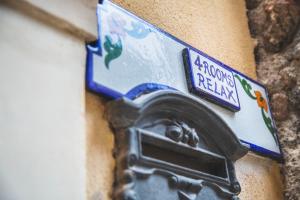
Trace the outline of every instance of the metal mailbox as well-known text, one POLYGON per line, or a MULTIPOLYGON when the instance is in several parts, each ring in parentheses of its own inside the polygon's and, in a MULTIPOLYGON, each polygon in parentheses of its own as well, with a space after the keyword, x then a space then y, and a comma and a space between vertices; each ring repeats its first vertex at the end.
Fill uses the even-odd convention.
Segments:
POLYGON ((178 92, 160 91, 134 101, 125 98, 113 101, 107 105, 106 115, 115 132, 115 146, 114 155, 116 159, 116 168, 113 199, 132 200, 215 200, 230 200, 237 199, 241 189, 235 175, 234 162, 247 153, 247 149, 222 119, 211 110, 197 101, 178 92))

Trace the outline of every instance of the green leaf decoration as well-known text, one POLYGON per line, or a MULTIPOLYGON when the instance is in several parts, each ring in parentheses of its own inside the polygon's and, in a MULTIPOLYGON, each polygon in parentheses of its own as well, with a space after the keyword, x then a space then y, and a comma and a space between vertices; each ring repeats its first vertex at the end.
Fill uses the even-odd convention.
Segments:
POLYGON ((118 41, 114 44, 113 44, 111 36, 106 35, 105 37, 104 48, 107 53, 107 55, 105 57, 105 65, 107 69, 109 69, 109 65, 111 61, 117 58, 121 55, 122 51, 122 42, 120 37, 118 35, 118 41))
POLYGON ((261 110, 264 121, 267 127, 272 134, 276 133, 275 132, 275 130, 272 124, 272 122, 271 118, 270 118, 266 116, 264 111, 263 108, 261 110))
POLYGON ((250 84, 247 81, 236 74, 233 76, 236 77, 238 79, 247 95, 254 100, 258 101, 258 105, 261 109, 262 116, 265 124, 269 131, 272 135, 274 139, 278 146, 278 139, 276 134, 276 130, 274 126, 273 125, 272 120, 270 117, 266 116, 264 109, 267 111, 269 110, 265 108, 268 105, 264 105, 265 100, 260 96, 262 94, 258 91, 255 91, 255 96, 250 92, 252 92, 252 88, 250 84))
POLYGON ((273 128, 272 120, 271 118, 266 116, 263 108, 261 108, 261 110, 264 122, 265 122, 265 124, 271 133, 273 137, 277 144, 278 144, 278 139, 276 135, 276 131, 274 127, 273 128))
POLYGON ((245 79, 241 79, 241 77, 235 74, 234 76, 238 79, 247 95, 251 98, 255 100, 256 100, 256 97, 255 96, 251 94, 252 87, 251 86, 245 79))

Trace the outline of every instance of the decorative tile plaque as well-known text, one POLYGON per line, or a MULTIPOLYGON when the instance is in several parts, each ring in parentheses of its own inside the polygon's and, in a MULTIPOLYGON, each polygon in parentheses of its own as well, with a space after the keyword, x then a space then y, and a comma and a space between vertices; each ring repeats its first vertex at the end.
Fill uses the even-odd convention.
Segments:
POLYGON ((256 81, 248 77, 164 31, 147 22, 109 1, 105 0, 97 6, 98 28, 98 40, 91 44, 87 45, 87 89, 114 99, 125 97, 132 100, 138 100, 141 96, 150 95, 162 90, 178 91, 185 95, 202 103, 212 110, 226 122, 240 140, 254 152, 277 159, 281 159, 281 152, 278 142, 275 125, 273 121, 266 89, 256 81))

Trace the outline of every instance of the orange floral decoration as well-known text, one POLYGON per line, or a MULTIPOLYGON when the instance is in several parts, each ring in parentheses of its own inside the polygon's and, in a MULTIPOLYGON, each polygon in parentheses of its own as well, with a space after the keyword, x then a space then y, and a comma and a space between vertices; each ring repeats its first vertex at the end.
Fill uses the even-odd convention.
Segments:
POLYGON ((261 92, 259 91, 254 91, 256 97, 257 103, 259 107, 264 109, 266 113, 267 111, 268 113, 268 106, 266 101, 262 96, 261 92))

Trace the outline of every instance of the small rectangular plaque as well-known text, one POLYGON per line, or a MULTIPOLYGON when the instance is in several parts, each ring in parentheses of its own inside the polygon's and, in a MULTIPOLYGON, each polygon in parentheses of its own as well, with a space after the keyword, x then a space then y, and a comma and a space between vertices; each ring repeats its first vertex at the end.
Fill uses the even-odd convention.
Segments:
POLYGON ((186 72, 186 76, 190 92, 207 99, 224 107, 226 107, 234 111, 240 110, 240 105, 238 95, 234 78, 232 71, 221 63, 215 61, 201 53, 195 50, 186 48, 183 52, 184 63, 186 72))

